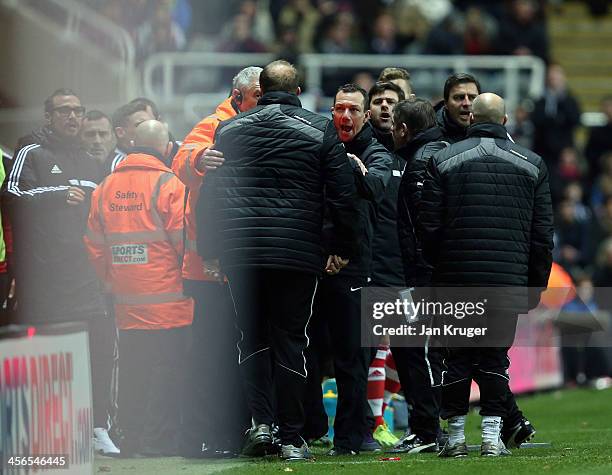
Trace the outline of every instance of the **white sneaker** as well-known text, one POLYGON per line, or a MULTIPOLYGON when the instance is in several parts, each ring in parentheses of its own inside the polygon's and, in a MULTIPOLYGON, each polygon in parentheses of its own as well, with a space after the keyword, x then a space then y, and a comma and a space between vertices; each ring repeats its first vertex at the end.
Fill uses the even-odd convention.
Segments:
POLYGON ((103 428, 94 428, 94 448, 95 452, 104 455, 111 456, 120 454, 120 449, 114 444, 109 435, 107 430, 103 428))

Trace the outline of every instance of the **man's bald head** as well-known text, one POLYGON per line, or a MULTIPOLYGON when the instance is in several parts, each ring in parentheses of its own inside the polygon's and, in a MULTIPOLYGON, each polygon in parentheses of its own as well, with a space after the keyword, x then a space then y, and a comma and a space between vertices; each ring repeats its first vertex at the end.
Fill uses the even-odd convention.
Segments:
POLYGON ((494 123, 503 125, 507 122, 507 117, 505 111, 505 101, 499 96, 492 93, 484 93, 477 96, 474 100, 472 106, 472 123, 494 123))
POLYGON ((263 93, 278 91, 299 94, 300 90, 299 85, 299 75, 295 67, 287 61, 281 60, 277 60, 266 65, 260 75, 260 86, 263 93))
POLYGON ((153 148, 165 157, 168 151, 169 139, 168 127, 162 122, 155 120, 147 120, 138 125, 135 132, 134 145, 136 147, 142 147, 153 148))

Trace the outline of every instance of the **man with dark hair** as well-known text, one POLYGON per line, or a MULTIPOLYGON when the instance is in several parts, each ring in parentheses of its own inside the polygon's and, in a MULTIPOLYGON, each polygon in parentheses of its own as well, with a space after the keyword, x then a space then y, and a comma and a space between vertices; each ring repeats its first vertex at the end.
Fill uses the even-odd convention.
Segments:
MULTIPOLYGON (((396 234, 401 252, 401 264, 403 283, 394 285, 417 289, 430 286, 431 268, 423 259, 421 251, 422 245, 415 228, 419 218, 418 214, 426 166, 428 161, 435 153, 449 144, 442 141, 442 132, 437 124, 435 112, 429 101, 417 98, 397 103, 393 116, 393 136, 396 147, 396 158, 405 164, 397 198, 397 221, 396 234)), ((391 344, 398 375, 408 403, 412 409, 408 428, 405 434, 390 452, 395 453, 405 453, 436 452, 438 448, 441 367, 441 352, 430 344, 429 338, 425 338, 418 342, 411 342, 408 348, 392 337, 391 344)))
MULTIPOLYGON (((154 101, 145 97, 139 97, 132 100, 129 104, 143 105, 148 113, 156 120, 161 121, 167 124, 162 118, 161 114, 158 107, 154 101)), ((172 133, 169 131, 170 139, 172 144, 172 148, 166 159, 170 165, 173 162, 174 158, 178 152, 180 145, 179 141, 176 141, 172 133)))
POLYGON ((17 300, 17 322, 34 325, 65 322, 86 322, 89 328, 92 378, 94 449, 109 454, 118 454, 118 450, 110 439, 106 430, 109 406, 110 384, 113 346, 107 343, 112 340, 112 322, 107 314, 95 274, 88 261, 83 241, 91 194, 100 180, 98 163, 82 148, 79 134, 85 110, 78 96, 69 89, 57 89, 45 102, 45 132, 37 141, 21 148, 17 154, 5 185, 4 196, 10 209, 14 235, 14 254, 17 300))
POLYGON ((466 129, 469 125, 469 115, 471 111, 472 103, 476 96, 481 93, 481 87, 479 82, 473 75, 465 73, 454 73, 447 78, 444 87, 444 100, 439 102, 435 107, 437 114, 438 125, 442 128, 446 142, 454 143, 465 138, 466 129))
MULTIPOLYGON (((392 172, 382 200, 379 205, 372 239, 370 285, 374 286, 403 285, 403 277, 401 273, 401 262, 396 230, 396 215, 397 193, 404 165, 392 155, 392 172), (391 284, 395 277, 399 283, 391 284)), ((385 336, 377 342, 372 342, 379 347, 371 352, 371 360, 369 364, 367 390, 368 402, 373 418, 372 438, 385 448, 394 445, 398 440, 388 429, 383 419, 384 409, 385 388, 387 384, 392 385, 392 380, 385 381, 386 371, 385 365, 388 357, 389 338, 385 336)), ((399 86, 391 82, 377 82, 368 90, 370 119, 366 126, 371 127, 375 138, 390 152, 394 151, 392 132, 392 113, 395 105, 404 98, 404 93, 399 86)), ((366 433, 366 440, 371 438, 366 433)))
MULTIPOLYGON (((447 78, 444 87, 444 99, 434 107, 437 113, 437 121, 443 132, 443 140, 452 144, 465 138, 467 130, 473 100, 481 93, 481 87, 479 81, 472 75, 464 73, 455 73, 447 78)), ((534 435, 536 431, 532 424, 527 420, 519 409, 513 395, 510 391, 506 399, 508 406, 508 416, 504 420, 504 424, 502 438, 509 447, 519 446, 534 435)), ((475 377, 479 377, 480 373, 477 373, 475 377)))
POLYGON ((156 120, 161 121, 161 115, 159 110, 155 102, 145 97, 138 97, 134 99, 128 104, 140 104, 144 105, 146 109, 154 118, 156 120))
MULTIPOLYGON (((339 88, 335 96, 332 111, 333 122, 339 138, 348 153, 359 195, 355 203, 358 209, 361 233, 359 237, 360 257, 353 260, 339 276, 327 276, 323 278, 315 300, 315 309, 311 325, 328 327, 332 343, 331 347, 339 396, 334 427, 334 446, 329 455, 344 455, 356 453, 367 448, 361 445, 369 431, 367 425, 367 406, 366 402, 367 372, 371 357, 369 348, 362 348, 360 319, 361 303, 360 289, 367 285, 371 262, 371 242, 378 209, 391 175, 391 155, 374 137, 372 129, 367 123, 369 117, 367 92, 354 84, 347 84, 339 88)), ((315 367, 309 373, 309 377, 320 386, 320 375, 315 367)))
POLYGON ((477 380, 481 393, 482 436, 481 455, 496 456, 507 454, 500 431, 503 417, 509 416, 508 351, 513 341, 518 313, 525 313, 529 306, 527 287, 546 289, 552 262, 553 234, 553 217, 547 169, 541 157, 511 141, 504 126, 507 120, 503 98, 486 92, 474 100, 466 139, 439 152, 429 161, 421 203, 418 223, 422 237, 424 257, 433 266, 432 285, 440 287, 506 287, 504 294, 494 299, 488 298, 485 315, 479 317, 488 332, 471 347, 457 347, 459 342, 453 339, 445 355, 444 365, 442 417, 449 421, 449 440, 439 456, 448 457, 462 457, 467 455, 464 427, 468 407, 471 379, 477 380))
POLYGON ((118 164, 125 159, 132 147, 131 143, 135 136, 136 127, 141 123, 147 120, 154 120, 155 118, 148 104, 140 102, 131 102, 118 108, 112 115, 112 121, 115 134, 117 138, 117 144, 114 155, 107 160, 104 166, 104 176, 112 173, 118 164))
POLYGON ((410 81, 410 73, 405 69, 397 67, 387 67, 382 70, 378 78, 378 81, 385 82, 391 82, 399 86, 403 91, 406 99, 410 97, 413 93, 410 81))
POLYGON ((355 201, 356 188, 349 161, 330 121, 301 107, 296 69, 286 61, 274 61, 265 67, 260 77, 263 95, 256 107, 220 124, 217 129, 214 148, 223 153, 224 165, 206 174, 198 203, 198 249, 210 274, 222 272, 227 276, 236 313, 236 325, 242 335, 238 345, 238 356, 253 424, 242 453, 253 456, 264 455, 274 450, 271 429, 274 419, 278 420, 281 446, 280 457, 286 460, 303 460, 310 457, 307 445, 300 435, 304 424, 303 393, 307 375, 304 352, 308 344, 307 328, 320 273, 335 274, 347 265, 349 258, 357 257, 357 217, 355 201), (327 204, 332 220, 327 243, 323 239, 323 211, 327 204), (276 412, 273 403, 273 391, 276 391, 276 412), (329 255, 325 264, 324 244, 329 255))
POLYGON ((108 160, 116 144, 115 136, 112 127, 111 119, 107 115, 100 111, 96 110, 86 112, 80 132, 80 138, 88 153, 97 160, 101 167, 108 160))
POLYGON ((403 101, 405 97, 403 90, 396 84, 389 82, 376 82, 370 89, 368 93, 369 100, 370 122, 376 139, 390 151, 393 151, 393 140, 391 132, 392 126, 392 114, 393 108, 399 101, 403 101))

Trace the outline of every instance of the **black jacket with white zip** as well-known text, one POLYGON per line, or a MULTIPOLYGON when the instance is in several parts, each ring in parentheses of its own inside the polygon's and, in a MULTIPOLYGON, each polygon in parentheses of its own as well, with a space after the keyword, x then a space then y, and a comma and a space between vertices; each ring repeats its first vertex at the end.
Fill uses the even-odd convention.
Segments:
POLYGON ((99 166, 95 159, 89 155, 75 143, 66 143, 53 134, 49 134, 38 142, 22 147, 15 156, 4 187, 4 196, 11 210, 14 236, 16 286, 20 321, 30 322, 76 321, 85 319, 92 315, 104 313, 97 279, 86 255, 83 240, 89 208, 91 193, 99 181, 99 166), (66 194, 69 186, 77 186, 86 192, 86 201, 78 206, 68 206, 66 194))

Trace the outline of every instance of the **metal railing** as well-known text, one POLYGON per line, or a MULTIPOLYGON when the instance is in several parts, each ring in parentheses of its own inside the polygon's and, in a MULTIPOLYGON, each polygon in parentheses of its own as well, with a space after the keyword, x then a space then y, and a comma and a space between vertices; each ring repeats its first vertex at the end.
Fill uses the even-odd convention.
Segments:
MULTIPOLYGON (((404 55, 339 55, 305 54, 299 57, 298 63, 305 72, 304 85, 310 96, 318 98, 320 104, 325 98, 325 85, 326 75, 339 71, 348 74, 361 70, 378 71, 390 65, 406 68, 410 71, 417 87, 417 93, 430 97, 441 96, 444 78, 452 72, 474 72, 482 81, 483 88, 500 93, 506 100, 508 110, 512 111, 524 97, 538 98, 543 94, 545 74, 545 64, 540 58, 528 56, 448 56, 404 55), (496 76, 495 84, 489 85, 488 72, 496 76)), ((158 99, 160 103, 168 105, 183 101, 189 96, 189 109, 194 106, 193 92, 213 93, 230 89, 228 82, 215 84, 214 77, 221 77, 219 72, 224 68, 233 67, 235 71, 240 68, 252 65, 263 65, 273 58, 271 54, 218 53, 210 52, 166 53, 154 54, 145 61, 143 69, 143 94, 158 99), (196 70, 209 78, 206 91, 182 90, 177 79, 190 75, 197 75, 196 70)))
POLYGON ((54 23, 61 28, 63 39, 76 42, 111 53, 112 57, 116 58, 118 71, 122 76, 126 95, 133 96, 137 90, 135 71, 135 48, 134 43, 127 31, 83 3, 75 0, 46 0, 42 3, 38 0, 0 0, 6 6, 18 10, 27 9, 54 23))
MULTIPOLYGON (((193 74, 198 74, 199 70, 206 75, 214 74, 224 67, 232 67, 238 69, 248 66, 262 66, 274 59, 273 54, 215 53, 193 52, 182 52, 177 53, 157 53, 152 55, 144 62, 143 71, 143 94, 148 97, 155 97, 162 103, 172 102, 178 98, 184 99, 185 95, 178 94, 176 68, 182 68, 193 74)), ((229 90, 230 84, 223 84, 224 90, 229 90)))

